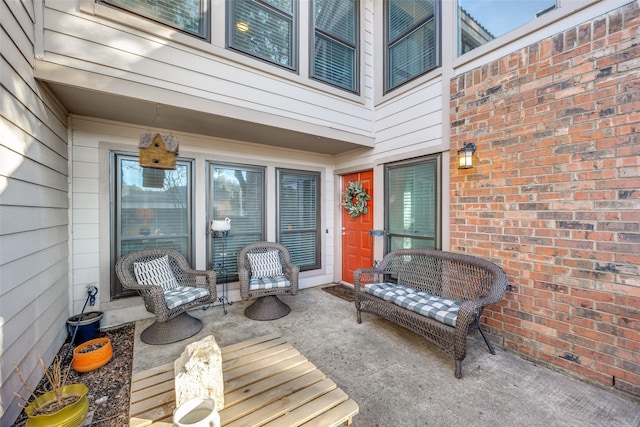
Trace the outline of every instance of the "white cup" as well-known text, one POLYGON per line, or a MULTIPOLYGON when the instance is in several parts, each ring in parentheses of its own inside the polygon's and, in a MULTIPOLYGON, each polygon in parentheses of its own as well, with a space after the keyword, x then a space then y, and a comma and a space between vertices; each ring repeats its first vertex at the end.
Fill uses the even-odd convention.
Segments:
POLYGON ((220 418, 215 406, 215 401, 210 398, 195 398, 186 402, 174 411, 173 420, 174 427, 220 427, 220 418))

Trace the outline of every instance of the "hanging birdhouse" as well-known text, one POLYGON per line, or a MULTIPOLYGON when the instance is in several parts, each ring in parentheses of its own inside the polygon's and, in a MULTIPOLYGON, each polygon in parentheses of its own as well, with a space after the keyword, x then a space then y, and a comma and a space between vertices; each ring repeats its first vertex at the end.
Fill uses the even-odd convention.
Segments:
POLYGON ((175 169, 177 156, 179 152, 178 138, 173 135, 162 135, 158 133, 154 134, 150 133, 145 133, 140 136, 139 151, 139 162, 142 167, 158 169, 175 169))

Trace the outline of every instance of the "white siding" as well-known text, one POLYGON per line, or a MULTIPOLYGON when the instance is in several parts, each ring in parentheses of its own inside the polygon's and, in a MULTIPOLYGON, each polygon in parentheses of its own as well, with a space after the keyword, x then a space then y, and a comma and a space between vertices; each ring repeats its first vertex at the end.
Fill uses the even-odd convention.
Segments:
POLYGON ((0 117, 0 199, 0 398, 2 402, 0 425, 11 425, 21 410, 13 393, 18 392, 26 396, 15 373, 14 366, 18 365, 27 383, 33 388, 43 375, 35 355, 41 355, 48 364, 59 349, 66 335, 66 320, 69 314, 67 156, 67 135, 65 114, 44 89, 33 79, 34 11, 32 2, 0 1, 0 61, 0 98, 2 102, 0 117))
MULTIPOLYGON (((244 110, 269 114, 281 118, 283 127, 289 127, 286 121, 322 125, 327 131, 334 129, 370 137, 372 128, 370 105, 371 94, 371 78, 365 78, 364 92, 360 98, 308 79, 308 64, 301 62, 299 73, 292 73, 236 53, 215 44, 184 36, 164 38, 158 35, 160 30, 153 34, 122 24, 131 14, 119 12, 100 4, 78 8, 75 1, 63 2, 47 2, 44 11, 44 43, 42 60, 50 65, 66 67, 70 80, 75 69, 99 74, 103 77, 174 91, 174 106, 189 98, 213 101, 223 106, 233 106, 244 110), (94 15, 87 11, 105 11, 118 17, 121 22, 105 19, 104 13, 94 15)), ((308 37, 308 20, 302 17, 300 21, 300 46, 306 46, 308 37)), ((109 92, 109 87, 91 87, 92 82, 73 81, 78 85, 109 92)), ((215 13, 213 26, 224 25, 224 18, 215 13)), ((367 54, 363 62, 368 71, 371 66, 371 55, 367 54)), ((141 26, 153 28, 155 24, 140 19, 141 26)), ((364 37, 370 39, 368 31, 364 37)))
MULTIPOLYGON (((111 177, 109 171, 109 152, 115 150, 136 153, 140 134, 146 132, 146 128, 82 117, 73 117, 71 124, 73 131, 73 157, 72 162, 74 174, 72 191, 73 257, 73 288, 74 308, 78 313, 85 301, 87 285, 94 284, 99 287, 98 309, 106 312, 103 327, 150 315, 142 310, 131 310, 132 305, 139 309, 142 303, 138 299, 110 300, 110 276, 112 266, 110 260, 109 185, 111 177), (75 176, 78 170, 86 172, 93 177, 75 176)), ((266 167, 267 238, 273 241, 276 237, 276 194, 275 169, 282 168, 316 171, 321 172, 322 216, 322 232, 321 237, 322 269, 301 273, 301 288, 328 283, 333 280, 333 265, 334 213, 335 201, 333 157, 329 156, 287 149, 278 149, 241 141, 232 141, 191 134, 174 133, 180 140, 180 157, 195 159, 195 217, 194 230, 206 230, 206 186, 205 173, 207 160, 262 166, 266 167)), ((195 234, 195 268, 206 268, 206 237, 204 232, 195 234)), ((231 301, 240 299, 237 282, 229 285, 231 301)))

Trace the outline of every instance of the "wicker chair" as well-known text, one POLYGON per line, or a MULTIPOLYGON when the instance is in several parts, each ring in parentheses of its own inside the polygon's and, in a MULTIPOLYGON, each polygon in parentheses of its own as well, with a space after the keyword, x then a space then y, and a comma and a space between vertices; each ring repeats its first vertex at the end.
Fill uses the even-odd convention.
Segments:
POLYGON ((144 250, 134 251, 124 256, 116 263, 115 270, 123 288, 137 291, 143 297, 146 310, 156 315, 156 321, 142 332, 141 337, 142 341, 149 344, 166 344, 181 341, 198 333, 203 327, 202 321, 189 315, 187 311, 196 307, 208 304, 212 304, 217 300, 216 283, 216 272, 211 270, 193 270, 182 255, 178 252, 171 249, 153 248, 144 250), (186 286, 194 288, 203 288, 207 290, 207 295, 188 302, 182 303, 170 309, 167 305, 165 298, 165 292, 161 286, 139 284, 134 273, 134 264, 140 262, 148 262, 160 258, 167 254, 170 268, 179 286, 186 286))
POLYGON ((245 316, 254 320, 272 320, 286 316, 290 311, 290 307, 279 299, 277 295, 296 295, 298 291, 298 285, 299 267, 292 264, 289 250, 281 244, 273 242, 259 242, 243 247, 238 254, 238 270, 241 298, 246 301, 256 299, 254 303, 245 309, 245 316), (256 272, 252 270, 251 257, 276 251, 282 273, 263 277, 256 277, 256 272))

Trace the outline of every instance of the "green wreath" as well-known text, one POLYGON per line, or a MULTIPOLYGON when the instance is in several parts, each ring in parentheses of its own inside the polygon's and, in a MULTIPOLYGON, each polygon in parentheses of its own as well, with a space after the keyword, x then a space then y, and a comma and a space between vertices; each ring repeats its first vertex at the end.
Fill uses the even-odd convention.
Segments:
POLYGON ((356 218, 361 215, 368 213, 367 202, 371 197, 367 194, 360 181, 350 181, 347 186, 344 192, 343 197, 342 205, 351 217, 356 218))

